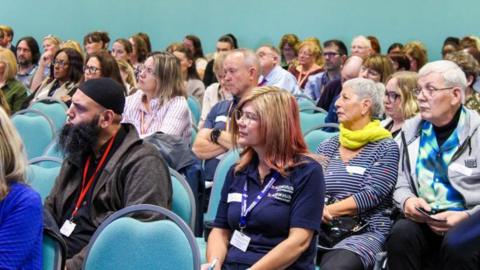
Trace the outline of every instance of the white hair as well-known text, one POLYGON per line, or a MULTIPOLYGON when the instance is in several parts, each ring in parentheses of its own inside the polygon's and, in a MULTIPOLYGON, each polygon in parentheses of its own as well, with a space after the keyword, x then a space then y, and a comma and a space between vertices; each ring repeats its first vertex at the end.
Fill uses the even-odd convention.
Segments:
POLYGON ((440 74, 444 81, 446 87, 459 87, 461 90, 462 103, 464 102, 465 96, 465 90, 468 86, 467 81, 465 74, 459 66, 455 63, 451 61, 447 60, 440 60, 438 61, 430 62, 425 65, 420 69, 418 74, 420 78, 424 77, 432 73, 436 73, 440 74))
POLYGON ((361 35, 354 37, 352 40, 352 44, 357 40, 362 40, 362 44, 363 42, 368 48, 372 48, 371 43, 371 41, 366 37, 362 35, 361 35))
POLYGON ((381 83, 376 83, 372 80, 361 78, 354 78, 344 83, 343 88, 349 87, 353 90, 354 94, 358 96, 359 99, 370 99, 372 103, 371 109, 370 111, 372 119, 380 119, 383 117, 384 109, 383 101, 385 93, 385 86, 381 83))

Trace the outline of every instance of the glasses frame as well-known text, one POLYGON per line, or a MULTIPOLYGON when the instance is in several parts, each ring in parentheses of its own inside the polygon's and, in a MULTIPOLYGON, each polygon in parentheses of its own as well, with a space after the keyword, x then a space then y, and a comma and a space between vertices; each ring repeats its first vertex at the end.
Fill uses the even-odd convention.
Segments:
POLYGON ((455 86, 439 88, 437 88, 433 86, 430 86, 428 87, 432 89, 428 89, 424 87, 418 87, 414 89, 413 90, 414 95, 418 97, 423 92, 425 97, 431 97, 435 94, 432 93, 438 92, 444 90, 450 90, 455 88, 455 86), (423 91, 425 90, 426 92, 423 91), (429 94, 424 94, 427 93, 429 94))
POLYGON ((245 125, 249 125, 252 121, 257 122, 261 119, 260 118, 257 114, 253 114, 249 112, 246 113, 241 110, 237 109, 236 108, 233 112, 233 116, 234 116, 236 122, 239 123, 243 118, 243 122, 245 125))

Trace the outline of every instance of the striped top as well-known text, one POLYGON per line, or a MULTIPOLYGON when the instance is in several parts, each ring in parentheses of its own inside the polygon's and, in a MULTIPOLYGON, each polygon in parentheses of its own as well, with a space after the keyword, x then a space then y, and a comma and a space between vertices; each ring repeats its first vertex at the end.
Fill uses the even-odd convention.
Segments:
POLYGON ((134 94, 127 97, 122 122, 125 123, 130 123, 134 125, 139 134, 142 138, 159 131, 168 134, 182 137, 186 143, 190 144, 191 134, 191 126, 192 124, 190 112, 186 98, 182 96, 178 96, 173 98, 161 106, 158 98, 155 98, 150 101, 151 112, 147 112, 142 100, 146 98, 144 93, 141 89, 134 94))
POLYGON ((324 142, 318 147, 317 152, 328 158, 328 163, 324 169, 325 173, 326 195, 341 201, 352 196, 357 206, 359 215, 368 223, 367 230, 362 234, 349 237, 338 243, 335 247, 349 250, 359 255, 365 268, 373 267, 375 259, 375 254, 381 251, 386 238, 390 231, 392 223, 389 216, 385 215, 385 210, 392 206, 392 195, 396 183, 398 171, 399 152, 398 147, 393 139, 386 139, 365 145, 361 151, 352 159, 345 164, 340 157, 339 150, 339 138, 336 136, 324 142))

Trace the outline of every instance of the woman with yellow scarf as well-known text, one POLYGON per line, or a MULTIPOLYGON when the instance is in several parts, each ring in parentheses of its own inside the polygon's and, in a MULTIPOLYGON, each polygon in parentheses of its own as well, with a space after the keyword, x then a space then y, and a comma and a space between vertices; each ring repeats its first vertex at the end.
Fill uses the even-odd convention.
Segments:
POLYGON ((335 269, 370 269, 374 265, 376 253, 382 251, 383 245, 391 227, 391 221, 384 211, 392 206, 392 194, 397 178, 399 150, 389 131, 382 127, 378 119, 383 115, 383 100, 385 89, 383 85, 364 78, 357 78, 345 82, 341 93, 335 104, 340 124, 340 131, 338 135, 321 144, 317 151, 324 159, 324 173, 326 189, 326 196, 330 200, 324 208, 322 221, 324 232, 328 235, 328 230, 339 225, 339 218, 351 217, 360 229, 356 232, 350 231, 347 237, 334 245, 332 249, 322 252, 320 267, 322 270, 335 269))

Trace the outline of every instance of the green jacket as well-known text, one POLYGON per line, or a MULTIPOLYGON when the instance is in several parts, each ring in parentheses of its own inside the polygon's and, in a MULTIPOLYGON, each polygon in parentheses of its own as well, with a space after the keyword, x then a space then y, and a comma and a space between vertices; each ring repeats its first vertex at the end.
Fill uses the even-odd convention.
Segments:
POLYGON ((23 84, 17 80, 15 79, 10 79, 1 89, 10 107, 11 112, 12 114, 21 109, 23 103, 26 101, 27 97, 27 91, 23 84))

